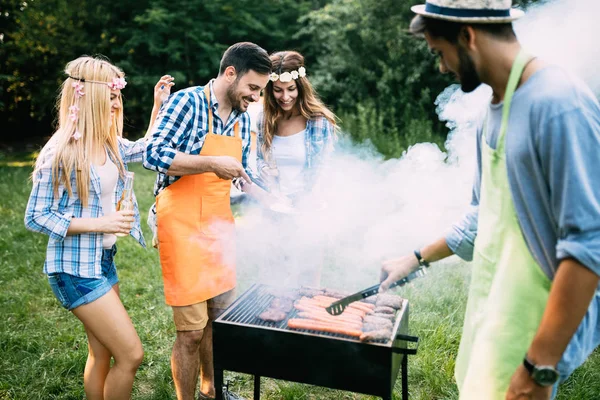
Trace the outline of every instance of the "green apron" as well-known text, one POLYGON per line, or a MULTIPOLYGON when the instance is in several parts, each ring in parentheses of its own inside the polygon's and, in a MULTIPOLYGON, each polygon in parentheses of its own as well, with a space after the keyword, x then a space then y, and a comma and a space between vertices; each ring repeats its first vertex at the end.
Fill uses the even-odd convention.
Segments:
POLYGON ((486 140, 487 120, 484 126, 481 148, 482 161, 481 192, 471 280, 462 337, 456 362, 455 374, 461 400, 504 400, 512 376, 522 361, 532 341, 546 306, 551 283, 532 256, 521 233, 509 186, 505 150, 505 140, 512 97, 525 67, 530 57, 521 51, 513 64, 505 94, 500 132, 495 150, 489 147, 486 140))

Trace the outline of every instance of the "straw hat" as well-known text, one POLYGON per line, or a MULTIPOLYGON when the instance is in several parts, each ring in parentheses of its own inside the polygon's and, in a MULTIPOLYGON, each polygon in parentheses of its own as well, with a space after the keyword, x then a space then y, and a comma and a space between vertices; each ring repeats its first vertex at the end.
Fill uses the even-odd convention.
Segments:
POLYGON ((504 23, 511 22, 523 16, 524 11, 512 8, 512 0, 427 0, 425 4, 413 6, 411 10, 415 13, 426 17, 451 21, 467 23, 504 23))

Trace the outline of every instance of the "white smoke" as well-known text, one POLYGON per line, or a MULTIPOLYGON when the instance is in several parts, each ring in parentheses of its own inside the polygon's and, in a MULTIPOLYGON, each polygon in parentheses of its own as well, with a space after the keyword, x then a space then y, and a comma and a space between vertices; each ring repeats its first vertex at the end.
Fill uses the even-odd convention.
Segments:
MULTIPOLYGON (((343 289, 359 289, 378 283, 381 261, 387 258, 401 256, 442 236, 468 210, 475 167, 475 129, 482 116, 491 94, 490 87, 484 86, 469 94, 462 93, 455 84, 442 92, 436 101, 438 113, 451 130, 444 151, 429 142, 414 145, 399 159, 385 160, 369 146, 340 145, 324 171, 321 186, 307 202, 314 204, 310 211, 275 222, 255 210, 247 210, 238 223, 238 269, 242 283, 259 282, 291 286, 310 283, 313 277, 310 271, 323 267, 322 285, 343 289)), ((517 35, 528 50, 546 60, 558 64, 580 76, 597 92, 600 82, 600 76, 594 75, 596 56, 600 50, 593 42, 599 37, 600 25, 593 19, 600 6, 595 0, 565 0, 545 3, 528 12, 526 16, 515 24, 517 35)))

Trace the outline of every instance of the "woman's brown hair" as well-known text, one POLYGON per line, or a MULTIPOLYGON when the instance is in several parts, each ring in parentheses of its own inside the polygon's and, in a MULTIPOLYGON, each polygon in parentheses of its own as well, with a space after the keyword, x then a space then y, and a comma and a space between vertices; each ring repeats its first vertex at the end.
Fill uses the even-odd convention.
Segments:
MULTIPOLYGON (((308 120, 321 116, 327 119, 334 125, 336 125, 336 117, 318 97, 306 76, 302 77, 299 76, 294 82, 298 89, 298 94, 297 101, 295 106, 301 115, 308 120)), ((273 82, 269 81, 264 91, 263 132, 264 139, 262 148, 261 150, 266 160, 270 157, 270 153, 273 137, 277 131, 278 122, 283 116, 283 112, 277 103, 273 90, 273 82)), ((295 51, 282 51, 271 54, 272 68, 273 72, 279 75, 286 72, 298 71, 300 67, 304 67, 304 57, 299 53, 295 51)))

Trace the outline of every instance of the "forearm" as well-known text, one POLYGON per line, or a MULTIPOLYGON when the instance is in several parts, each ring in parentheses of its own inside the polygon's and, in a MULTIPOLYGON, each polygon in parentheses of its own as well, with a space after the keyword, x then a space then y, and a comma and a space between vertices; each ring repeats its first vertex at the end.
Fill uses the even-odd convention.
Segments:
POLYGON ((167 175, 176 176, 180 176, 204 173, 209 172, 214 172, 215 158, 214 156, 209 156, 193 155, 177 152, 167 172, 167 175))
POLYGON ((84 233, 99 232, 98 218, 72 218, 69 226, 67 232, 67 236, 72 235, 76 235, 84 233))
POLYGON ((450 256, 454 254, 448 246, 445 238, 440 238, 434 242, 422 248, 420 251, 422 258, 428 262, 433 262, 441 260, 450 256))
POLYGON ((151 136, 152 130, 160 109, 159 105, 154 104, 153 109, 152 107, 151 115, 148 128, 144 138, 148 139, 151 136))
POLYGON ((565 259, 560 264, 552 285, 547 305, 537 332, 527 354, 532 362, 539 365, 557 365, 573 335, 584 317, 598 285, 599 277, 574 259, 565 259))

